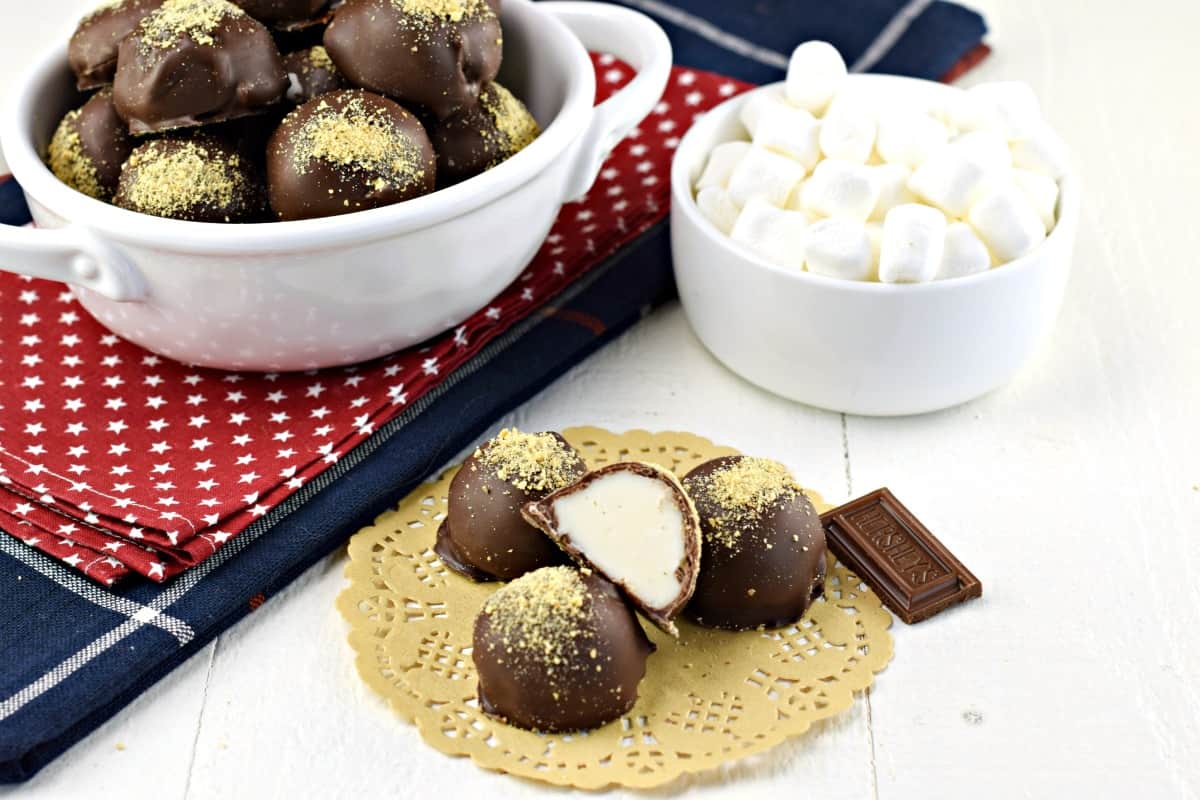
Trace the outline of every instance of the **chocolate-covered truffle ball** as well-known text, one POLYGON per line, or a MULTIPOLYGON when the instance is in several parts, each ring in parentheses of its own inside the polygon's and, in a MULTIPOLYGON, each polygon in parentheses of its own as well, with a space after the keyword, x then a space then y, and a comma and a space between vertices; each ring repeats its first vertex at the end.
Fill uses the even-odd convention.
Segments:
POLYGON ((357 89, 322 94, 289 114, 273 135, 267 147, 268 192, 272 209, 281 221, 331 216, 393 204, 432 192, 436 182, 436 156, 423 126, 411 113, 390 100, 357 89))
POLYGON ((532 572, 502 588, 487 601, 475 622, 472 655, 479 676, 478 697, 484 712, 517 727, 544 732, 566 732, 593 729, 617 719, 630 710, 637 700, 637 687, 645 672, 647 658, 655 648, 614 586, 598 576, 569 567, 549 567, 532 572))
POLYGON ((227 0, 166 0, 161 7, 146 16, 120 44, 114 91, 115 107, 134 133, 144 133, 205 124, 258 113, 282 100, 288 84, 279 53, 267 28, 227 0))
POLYGON ((199 222, 248 222, 261 220, 265 213, 265 197, 260 177, 245 156, 232 144, 212 136, 203 134, 190 137, 155 139, 137 147, 125 162, 113 203, 121 207, 150 215, 199 222))
POLYGON ((438 530, 437 553, 446 565, 474 580, 512 580, 528 572, 550 565, 567 563, 566 556, 553 541, 522 517, 522 507, 572 483, 586 473, 586 466, 579 454, 557 433, 525 433, 506 428, 470 456, 451 482, 448 500, 448 515, 438 530))
POLYGON ((501 163, 527 146, 541 133, 538 124, 523 103, 497 82, 492 82, 482 89, 478 104, 443 120, 430 122, 429 132, 438 156, 439 181, 444 185, 456 183, 481 173, 501 163))
POLYGON ((333 63, 324 47, 318 45, 313 47, 293 52, 284 56, 283 63, 290 84, 286 94, 287 100, 298 105, 302 104, 322 94, 351 87, 333 63))
POLYGON ((303 22, 313 19, 328 6, 328 0, 231 0, 252 17, 264 23, 273 25, 303 22))
POLYGON ((108 201, 116 190, 122 167, 136 143, 116 113, 109 89, 103 89, 92 96, 81 108, 70 111, 60 123, 48 146, 47 161, 54 174, 63 182, 75 189, 97 199, 108 201))
POLYGON ((77 78, 77 85, 80 90, 92 89, 112 82, 116 70, 119 44, 137 25, 142 18, 162 5, 163 0, 108 0, 82 19, 70 40, 68 50, 68 61, 77 78))
POLYGON ((703 536, 701 567, 694 594, 684 613, 707 627, 739 630, 780 627, 798 621, 823 591, 826 566, 826 542, 818 513, 789 472, 780 464, 765 459, 734 456, 712 460, 693 469, 682 481, 699 511, 703 536))
POLYGON ((485 0, 347 0, 336 12, 324 35, 324 44, 340 70, 355 85, 390 96, 405 104, 416 104, 442 119, 476 103, 482 86, 495 78, 501 64, 502 36, 499 19, 485 0))

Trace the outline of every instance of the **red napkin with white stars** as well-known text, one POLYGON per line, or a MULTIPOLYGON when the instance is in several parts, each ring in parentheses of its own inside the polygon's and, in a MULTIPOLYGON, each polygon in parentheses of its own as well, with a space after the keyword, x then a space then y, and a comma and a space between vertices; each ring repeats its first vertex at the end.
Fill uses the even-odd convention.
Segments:
MULTIPOLYGON (((749 87, 714 74, 676 68, 662 103, 616 150, 586 200, 565 207, 544 247, 516 282, 463 324, 423 346, 355 367, 310 373, 244 374, 193 368, 152 354, 113 335, 92 319, 63 285, 0 273, 0 528, 102 583, 112 584, 134 573, 161 583, 196 564, 322 472, 478 353, 488 342, 534 312, 553 313, 545 304, 572 282, 663 218, 669 206, 669 169, 674 148, 697 114, 749 87)), ((596 56, 600 101, 631 79, 630 69, 608 56, 596 56)))

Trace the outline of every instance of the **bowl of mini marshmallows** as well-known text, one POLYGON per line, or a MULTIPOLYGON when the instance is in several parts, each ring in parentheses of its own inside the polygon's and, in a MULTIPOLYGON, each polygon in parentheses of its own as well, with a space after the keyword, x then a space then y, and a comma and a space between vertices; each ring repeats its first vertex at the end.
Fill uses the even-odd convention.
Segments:
POLYGON ((684 310, 699 339, 720 361, 753 383, 800 402, 845 413, 879 416, 918 414, 958 405, 1010 382, 1052 330, 1066 287, 1079 215, 1079 189, 1067 146, 1043 119, 1039 102, 1028 85, 999 81, 964 90, 933 82, 885 75, 850 75, 836 48, 816 41, 800 45, 792 56, 786 81, 735 97, 704 115, 679 144, 673 168, 672 238, 676 277, 684 310))

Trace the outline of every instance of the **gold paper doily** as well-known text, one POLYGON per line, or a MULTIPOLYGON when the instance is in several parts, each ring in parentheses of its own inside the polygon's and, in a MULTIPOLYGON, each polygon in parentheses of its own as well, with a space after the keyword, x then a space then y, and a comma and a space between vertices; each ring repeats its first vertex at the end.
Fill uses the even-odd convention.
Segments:
MULTIPOLYGON (((436 530, 445 513, 452 468, 435 482, 424 485, 350 541, 346 573, 351 585, 339 596, 338 607, 351 626, 349 637, 363 681, 385 696, 396 711, 417 725, 427 743, 446 754, 468 756, 481 766, 553 784, 593 789, 613 785, 649 787, 769 748, 850 707, 854 692, 866 689, 892 657, 891 618, 876 595, 831 557, 825 595, 798 624, 778 631, 734 633, 706 630, 680 619, 678 642, 648 624, 643 625, 659 649, 649 660, 637 703, 628 716, 588 734, 538 735, 490 719, 479 710, 471 648, 474 617, 498 584, 477 584, 447 570, 433 552, 436 530)), ((593 428, 574 428, 562 432, 593 468, 615 460, 634 459, 660 464, 682 475, 701 462, 737 452, 688 433, 609 432, 593 428)), ((816 494, 809 493, 819 510, 827 508, 816 494)))

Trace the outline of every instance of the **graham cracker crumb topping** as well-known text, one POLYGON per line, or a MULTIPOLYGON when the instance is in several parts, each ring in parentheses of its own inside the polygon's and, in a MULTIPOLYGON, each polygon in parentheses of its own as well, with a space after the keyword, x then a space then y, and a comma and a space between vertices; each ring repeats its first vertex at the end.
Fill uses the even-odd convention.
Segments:
POLYGON ((707 519, 706 539, 732 549, 738 546, 743 528, 749 527, 778 504, 794 500, 803 490, 785 466, 769 459, 744 457, 725 465, 711 473, 689 481, 697 493, 703 493, 718 509, 717 515, 707 519))
POLYGON ((527 434, 513 428, 502 430, 487 446, 476 450, 475 455, 481 462, 495 471, 497 476, 523 491, 550 492, 566 486, 577 477, 579 461, 577 454, 556 436, 550 433, 527 434))
POLYGON ((480 96, 480 103, 483 108, 494 121, 496 128, 503 140, 500 144, 500 149, 509 157, 531 144, 540 134, 539 126, 527 109, 513 94, 493 81, 480 96))
POLYGON ((227 0, 167 0, 162 6, 145 17, 138 26, 137 34, 143 47, 147 50, 165 50, 176 46, 182 38, 188 37, 198 45, 211 46, 216 44, 215 33, 222 22, 228 18, 248 18, 242 10, 227 0))
POLYGON ((483 612, 488 617, 493 636, 509 651, 531 656, 544 663, 549 677, 570 667, 570 658, 580 637, 585 634, 585 625, 590 609, 587 588, 576 569, 569 567, 547 567, 527 574, 497 591, 484 605, 483 612))
POLYGON ((125 170, 137 169, 137 177, 124 187, 125 200, 137 210, 154 215, 172 217, 201 206, 220 209, 232 206, 249 191, 248 180, 239 156, 211 146, 202 139, 172 140, 154 140, 137 148, 125 163, 125 170))
POLYGON ((64 118, 55 132, 48 147, 47 160, 50 169, 59 180, 75 189, 96 199, 106 199, 106 193, 100 185, 97 171, 94 162, 83 149, 77 125, 81 112, 77 109, 69 112, 64 118))
POLYGON ((484 0, 391 0, 393 5, 406 13, 417 16, 433 17, 452 22, 459 22, 466 18, 476 16, 484 13, 492 14, 490 7, 484 0))
POLYGON ((399 128, 391 117, 381 109, 368 107, 361 98, 354 97, 339 108, 323 100, 297 132, 294 165, 298 173, 304 174, 309 171, 311 161, 315 160, 380 176, 375 180, 376 188, 381 189, 389 183, 404 187, 422 178, 425 168, 417 148, 406 132, 399 128))

